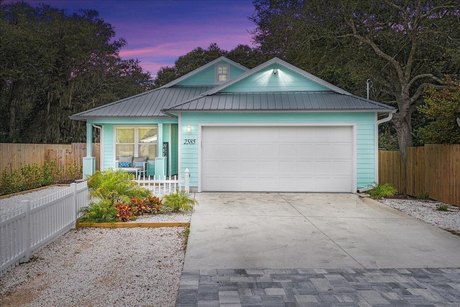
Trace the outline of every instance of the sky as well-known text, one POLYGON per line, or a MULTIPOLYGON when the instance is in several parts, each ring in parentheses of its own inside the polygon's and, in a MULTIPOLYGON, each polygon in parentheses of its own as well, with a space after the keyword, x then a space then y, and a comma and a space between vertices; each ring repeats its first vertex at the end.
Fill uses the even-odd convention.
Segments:
POLYGON ((254 24, 248 18, 254 14, 254 7, 251 0, 29 0, 28 3, 35 5, 42 3, 65 10, 70 13, 83 9, 94 9, 98 11, 101 18, 114 26, 117 38, 123 37, 128 43, 120 52, 121 58, 138 58, 142 67, 154 76, 161 66, 174 65, 175 59, 197 47, 207 48, 210 44, 215 42, 223 49, 229 50, 240 44, 252 45, 251 33, 255 28, 254 24))

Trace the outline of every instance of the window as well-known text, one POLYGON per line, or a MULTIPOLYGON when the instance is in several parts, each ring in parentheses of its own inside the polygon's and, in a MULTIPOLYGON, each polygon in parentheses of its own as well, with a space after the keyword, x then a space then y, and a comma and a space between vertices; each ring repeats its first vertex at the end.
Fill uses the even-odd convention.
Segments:
POLYGON ((221 83, 229 80, 229 66, 227 65, 218 65, 216 69, 217 69, 217 82, 221 83))
POLYGON ((118 160, 120 156, 136 156, 134 157, 146 156, 150 159, 154 159, 156 157, 157 145, 157 126, 151 126, 149 127, 116 127, 116 159, 118 160))

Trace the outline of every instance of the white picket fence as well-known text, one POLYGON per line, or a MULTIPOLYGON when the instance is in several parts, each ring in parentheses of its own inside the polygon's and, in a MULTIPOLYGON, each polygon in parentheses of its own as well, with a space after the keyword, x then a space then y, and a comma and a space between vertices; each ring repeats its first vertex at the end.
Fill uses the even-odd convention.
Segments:
POLYGON ((153 194, 158 196, 171 194, 177 191, 183 191, 189 194, 190 190, 189 186, 190 178, 190 174, 188 169, 186 169, 184 174, 184 178, 182 183, 176 176, 168 177, 162 177, 152 176, 139 177, 135 180, 139 186, 144 187, 150 190, 153 194))
POLYGON ((75 222, 81 213, 81 209, 89 205, 89 194, 86 182, 71 184, 69 188, 64 189, 57 192, 35 200, 27 200, 23 201, 23 205, 17 208, 1 212, 0 219, 0 276, 10 268, 21 262, 28 260, 33 252, 54 240, 75 226, 75 222))

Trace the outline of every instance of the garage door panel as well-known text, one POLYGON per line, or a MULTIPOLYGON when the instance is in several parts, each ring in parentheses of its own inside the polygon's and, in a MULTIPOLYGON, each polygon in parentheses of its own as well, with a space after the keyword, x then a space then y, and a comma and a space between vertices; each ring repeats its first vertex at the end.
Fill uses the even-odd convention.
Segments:
POLYGON ((203 191, 301 191, 324 192, 352 192, 353 180, 353 138, 352 127, 303 126, 267 127, 250 126, 246 127, 230 127, 203 127, 202 134, 202 165, 201 186, 203 191))

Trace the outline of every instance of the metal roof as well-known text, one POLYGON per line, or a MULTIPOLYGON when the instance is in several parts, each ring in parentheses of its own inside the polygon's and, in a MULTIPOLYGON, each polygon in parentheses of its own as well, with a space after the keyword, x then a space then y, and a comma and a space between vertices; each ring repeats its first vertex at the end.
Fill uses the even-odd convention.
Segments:
POLYGON ((198 96, 202 93, 208 91, 211 87, 202 86, 192 87, 176 87, 169 88, 161 88, 149 91, 133 96, 111 103, 72 115, 70 119, 82 120, 105 117, 162 117, 167 115, 162 112, 163 109, 167 109, 182 102, 198 96))
POLYGON ((164 112, 173 111, 284 111, 288 110, 311 111, 364 111, 387 112, 393 112, 394 108, 390 106, 348 94, 342 94, 331 91, 301 92, 266 92, 244 93, 216 93, 211 95, 198 97, 176 106, 172 107, 164 112))

